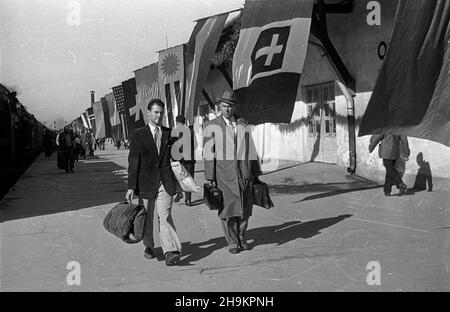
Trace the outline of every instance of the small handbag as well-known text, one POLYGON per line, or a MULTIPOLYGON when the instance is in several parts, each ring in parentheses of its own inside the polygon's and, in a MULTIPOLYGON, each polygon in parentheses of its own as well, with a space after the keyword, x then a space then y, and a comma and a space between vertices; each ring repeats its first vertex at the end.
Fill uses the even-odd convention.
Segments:
POLYGON ((270 197, 269 193, 269 189, 267 184, 263 182, 258 179, 256 179, 253 188, 253 204, 264 208, 267 209, 274 207, 274 205, 270 197))
POLYGON ((223 208, 223 195, 221 190, 217 187, 215 187, 205 182, 204 187, 204 202, 209 209, 212 210, 222 210, 223 208))

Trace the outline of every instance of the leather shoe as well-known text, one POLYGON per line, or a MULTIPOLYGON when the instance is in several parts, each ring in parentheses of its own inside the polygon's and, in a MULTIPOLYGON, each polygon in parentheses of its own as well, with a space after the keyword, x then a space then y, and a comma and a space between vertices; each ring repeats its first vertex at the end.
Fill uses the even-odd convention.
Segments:
POLYGON ((251 245, 250 245, 246 242, 242 241, 241 244, 240 243, 242 249, 245 250, 250 250, 252 249, 251 245))
POLYGON ((183 194, 181 193, 177 193, 174 199, 174 202, 179 202, 181 198, 182 199, 183 198, 183 194))
POLYGON ((150 248, 146 248, 144 253, 144 257, 147 259, 151 259, 155 258, 155 256, 152 249, 150 248))
POLYGON ((179 263, 180 259, 180 254, 177 252, 167 252, 166 255, 166 259, 165 261, 167 266, 171 266, 176 265, 179 263))
POLYGON ((185 203, 185 205, 190 207, 191 206, 192 206, 191 200, 186 200, 185 203))
POLYGON ((240 252, 239 248, 235 247, 233 248, 229 248, 229 252, 232 254, 238 254, 240 252))
POLYGON ((407 189, 407 185, 403 183, 400 185, 399 192, 399 196, 401 196, 405 193, 407 189))

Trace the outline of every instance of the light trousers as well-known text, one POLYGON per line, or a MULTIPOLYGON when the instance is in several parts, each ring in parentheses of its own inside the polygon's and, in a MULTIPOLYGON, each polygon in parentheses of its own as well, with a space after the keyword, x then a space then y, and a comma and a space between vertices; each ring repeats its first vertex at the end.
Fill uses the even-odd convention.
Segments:
POLYGON ((148 248, 154 248, 153 227, 153 221, 155 209, 158 217, 160 243, 164 254, 168 252, 174 252, 178 251, 181 255, 181 244, 177 234, 171 214, 173 201, 173 197, 166 192, 163 185, 161 184, 157 194, 154 198, 147 199, 143 198, 143 203, 147 213, 145 223, 143 243, 148 248))

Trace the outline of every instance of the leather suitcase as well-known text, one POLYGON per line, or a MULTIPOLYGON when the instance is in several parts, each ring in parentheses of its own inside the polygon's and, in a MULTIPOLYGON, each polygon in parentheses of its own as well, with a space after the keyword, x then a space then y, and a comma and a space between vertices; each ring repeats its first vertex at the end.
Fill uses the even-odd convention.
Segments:
POLYGON ((274 205, 270 197, 269 193, 269 189, 267 184, 259 180, 256 180, 253 189, 253 202, 254 204, 267 209, 274 207, 274 205))
POLYGON ((212 186, 205 182, 204 187, 204 202, 209 209, 212 210, 222 210, 223 208, 223 196, 222 192, 219 188, 215 187, 212 186))

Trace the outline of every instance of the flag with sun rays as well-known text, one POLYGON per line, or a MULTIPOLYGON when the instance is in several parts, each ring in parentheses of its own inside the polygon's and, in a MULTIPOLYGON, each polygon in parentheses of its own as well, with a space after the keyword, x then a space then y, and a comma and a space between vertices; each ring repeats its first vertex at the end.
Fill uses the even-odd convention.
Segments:
POLYGON ((172 128, 175 123, 175 117, 181 113, 182 98, 184 87, 184 45, 179 45, 165 50, 159 51, 158 74, 161 100, 166 104, 166 114, 164 120, 165 125, 172 128))

